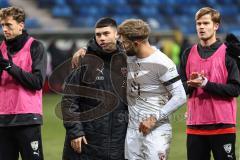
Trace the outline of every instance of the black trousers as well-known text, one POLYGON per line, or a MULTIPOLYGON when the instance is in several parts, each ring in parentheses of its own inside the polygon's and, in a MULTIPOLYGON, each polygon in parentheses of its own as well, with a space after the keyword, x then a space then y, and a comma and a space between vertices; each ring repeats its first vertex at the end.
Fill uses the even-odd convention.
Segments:
POLYGON ((43 160, 42 140, 41 137, 41 126, 39 125, 32 125, 28 126, 22 126, 4 127, 0 127, 0 160, 18 160, 19 156, 19 152, 21 155, 22 160, 43 160))
POLYGON ((187 154, 188 160, 210 160, 211 154, 210 155, 211 151, 215 160, 236 160, 235 149, 236 138, 236 134, 230 134, 210 135, 196 135, 188 134, 187 137, 187 154))

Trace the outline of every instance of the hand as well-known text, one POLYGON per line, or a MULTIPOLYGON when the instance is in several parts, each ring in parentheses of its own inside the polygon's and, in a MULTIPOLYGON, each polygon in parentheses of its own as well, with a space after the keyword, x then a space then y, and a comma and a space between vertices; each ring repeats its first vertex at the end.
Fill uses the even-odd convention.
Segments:
POLYGON ((150 133, 153 128, 156 124, 157 120, 156 117, 152 116, 150 116, 150 117, 142 121, 139 126, 139 130, 140 134, 142 132, 144 136, 145 136, 150 133))
POLYGON ((204 79, 203 80, 200 76, 200 78, 198 78, 191 80, 187 81, 188 86, 189 86, 197 88, 197 87, 201 87, 202 84, 204 79))
POLYGON ((190 80, 193 80, 198 78, 199 77, 199 73, 197 72, 192 72, 190 75, 190 80))
POLYGON ((80 65, 79 62, 79 61, 81 57, 83 58, 84 57, 86 53, 86 49, 82 48, 81 48, 76 52, 74 53, 71 63, 72 64, 72 68, 76 68, 80 65))
POLYGON ((82 141, 84 144, 88 144, 86 139, 85 136, 83 136, 72 140, 71 142, 71 146, 74 150, 75 151, 79 153, 81 153, 82 149, 82 141))
POLYGON ((201 87, 205 78, 204 77, 204 73, 202 70, 201 73, 196 72, 192 72, 190 75, 190 80, 187 81, 187 83, 189 86, 197 88, 197 87, 201 87))
POLYGON ((2 58, 0 58, 0 69, 3 70, 9 70, 12 66, 12 62, 6 59, 2 58))

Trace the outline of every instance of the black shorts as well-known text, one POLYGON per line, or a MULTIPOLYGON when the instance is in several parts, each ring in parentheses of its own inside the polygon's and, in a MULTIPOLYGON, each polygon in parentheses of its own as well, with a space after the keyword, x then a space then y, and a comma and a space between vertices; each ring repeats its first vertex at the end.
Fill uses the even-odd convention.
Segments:
POLYGON ((209 135, 198 135, 188 134, 187 137, 187 154, 188 160, 210 160, 211 155, 211 151, 214 158, 214 160, 236 160, 235 152, 236 134, 229 134, 209 135))
POLYGON ((39 125, 31 125, 29 126, 22 126, 4 127, 0 127, 0 160, 18 160, 19 156, 19 152, 23 160, 43 160, 42 140, 41 137, 41 126, 39 125))

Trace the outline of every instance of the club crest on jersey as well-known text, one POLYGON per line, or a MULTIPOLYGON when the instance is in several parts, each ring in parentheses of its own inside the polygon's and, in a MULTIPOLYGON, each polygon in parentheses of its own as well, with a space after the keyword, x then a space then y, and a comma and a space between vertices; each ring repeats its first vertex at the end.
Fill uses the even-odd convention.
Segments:
POLYGON ((121 73, 125 78, 127 76, 128 70, 127 72, 127 67, 122 67, 121 69, 121 73))
POLYGON ((223 147, 227 154, 228 153, 229 154, 230 153, 232 148, 232 144, 226 144, 224 145, 223 146, 223 147))

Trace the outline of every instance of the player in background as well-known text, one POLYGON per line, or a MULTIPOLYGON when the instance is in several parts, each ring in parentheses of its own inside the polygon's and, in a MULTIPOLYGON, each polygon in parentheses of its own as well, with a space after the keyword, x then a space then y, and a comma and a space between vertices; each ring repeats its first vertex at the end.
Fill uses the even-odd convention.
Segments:
POLYGON ((235 61, 226 52, 226 46, 216 37, 216 33, 219 28, 221 16, 218 11, 208 7, 204 7, 197 11, 195 18, 197 34, 199 39, 199 43, 186 50, 181 59, 180 70, 179 70, 186 92, 189 96, 187 103, 187 154, 188 160, 210 160, 211 151, 215 160, 235 160, 236 124, 237 103, 236 98, 238 96, 240 88, 240 82, 239 71, 235 61))
POLYGON ((0 99, 0 160, 18 160, 19 154, 20 152, 22 160, 43 160, 43 156, 41 135, 42 113, 42 88, 44 83, 46 72, 46 67, 47 57, 42 43, 30 36, 28 34, 24 29, 25 13, 21 8, 13 7, 0 9, 0 20, 4 37, 4 39, 1 43, 0 48, 0 99))

